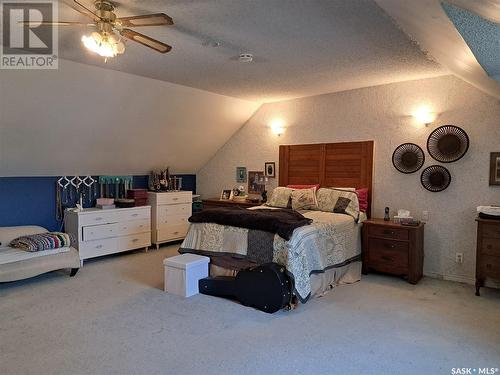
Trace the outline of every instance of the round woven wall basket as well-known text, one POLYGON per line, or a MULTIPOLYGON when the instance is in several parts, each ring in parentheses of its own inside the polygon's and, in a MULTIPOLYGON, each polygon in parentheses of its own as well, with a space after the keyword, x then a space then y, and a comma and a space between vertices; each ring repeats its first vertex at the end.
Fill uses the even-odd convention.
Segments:
POLYGON ((449 163, 457 161, 465 155, 469 147, 469 138, 466 132, 462 129, 453 125, 445 125, 435 129, 429 136, 427 143, 427 149, 430 155, 436 160, 443 163, 449 163))
POLYGON ((413 143, 405 143, 398 146, 394 151, 392 157, 392 162, 394 166, 399 172, 407 174, 413 173, 421 169, 424 164, 425 160, 425 156, 422 148, 417 145, 413 143))
POLYGON ((447 168, 440 165, 433 165, 426 168, 422 171, 421 178, 421 182, 424 188, 432 192, 439 192, 445 190, 450 185, 451 181, 451 175, 447 168))

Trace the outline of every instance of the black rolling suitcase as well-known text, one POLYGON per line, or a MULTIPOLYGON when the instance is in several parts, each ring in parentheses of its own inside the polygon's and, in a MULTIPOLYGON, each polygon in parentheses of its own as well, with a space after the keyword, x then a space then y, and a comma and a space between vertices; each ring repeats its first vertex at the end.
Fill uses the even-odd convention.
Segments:
POLYGON ((199 291, 203 294, 238 299, 243 305, 253 307, 268 313, 273 313, 290 305, 292 296, 292 281, 286 272, 285 267, 279 265, 275 263, 268 263, 263 265, 250 268, 239 271, 236 277, 210 277, 199 280, 199 291))

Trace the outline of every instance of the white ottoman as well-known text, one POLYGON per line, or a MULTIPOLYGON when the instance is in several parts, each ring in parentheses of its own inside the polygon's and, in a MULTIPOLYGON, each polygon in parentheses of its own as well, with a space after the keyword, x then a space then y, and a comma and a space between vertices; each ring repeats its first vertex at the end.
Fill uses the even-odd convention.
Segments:
POLYGON ((164 259, 163 261, 165 269, 164 290, 169 293, 185 297, 189 297, 199 293, 198 281, 203 278, 208 277, 208 265, 210 261, 209 257, 192 254, 184 254, 164 259))

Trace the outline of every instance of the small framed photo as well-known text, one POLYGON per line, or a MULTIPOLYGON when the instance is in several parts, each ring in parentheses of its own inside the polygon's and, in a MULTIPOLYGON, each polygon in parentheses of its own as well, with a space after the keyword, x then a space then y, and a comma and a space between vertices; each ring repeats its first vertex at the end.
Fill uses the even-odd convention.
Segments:
POLYGON ((247 171, 246 167, 236 167, 236 182, 239 183, 243 183, 247 182, 247 171))
POLYGON ((275 162, 266 162, 265 165, 265 176, 274 178, 276 176, 275 171, 275 162))
POLYGON ((228 189, 230 190, 222 190, 220 198, 220 200, 229 200, 231 197, 232 190, 228 189))
POLYGON ((249 171, 248 174, 248 193, 251 194, 256 194, 261 195, 265 190, 266 178, 263 171, 249 171))
POLYGON ((489 185, 500 185, 500 152, 492 152, 490 155, 490 178, 489 185))

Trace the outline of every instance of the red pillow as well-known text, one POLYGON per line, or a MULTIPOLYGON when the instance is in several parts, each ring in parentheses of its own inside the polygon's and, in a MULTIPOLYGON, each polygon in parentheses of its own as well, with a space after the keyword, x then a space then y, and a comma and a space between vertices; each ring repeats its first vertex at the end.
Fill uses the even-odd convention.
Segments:
POLYGON ((305 189, 316 188, 316 190, 319 189, 320 185, 318 184, 315 184, 311 185, 287 185, 287 188, 298 189, 305 189))
POLYGON ((355 191, 358 196, 359 205, 360 211, 365 212, 367 212, 368 208, 368 188, 361 188, 363 189, 358 189, 355 191))

